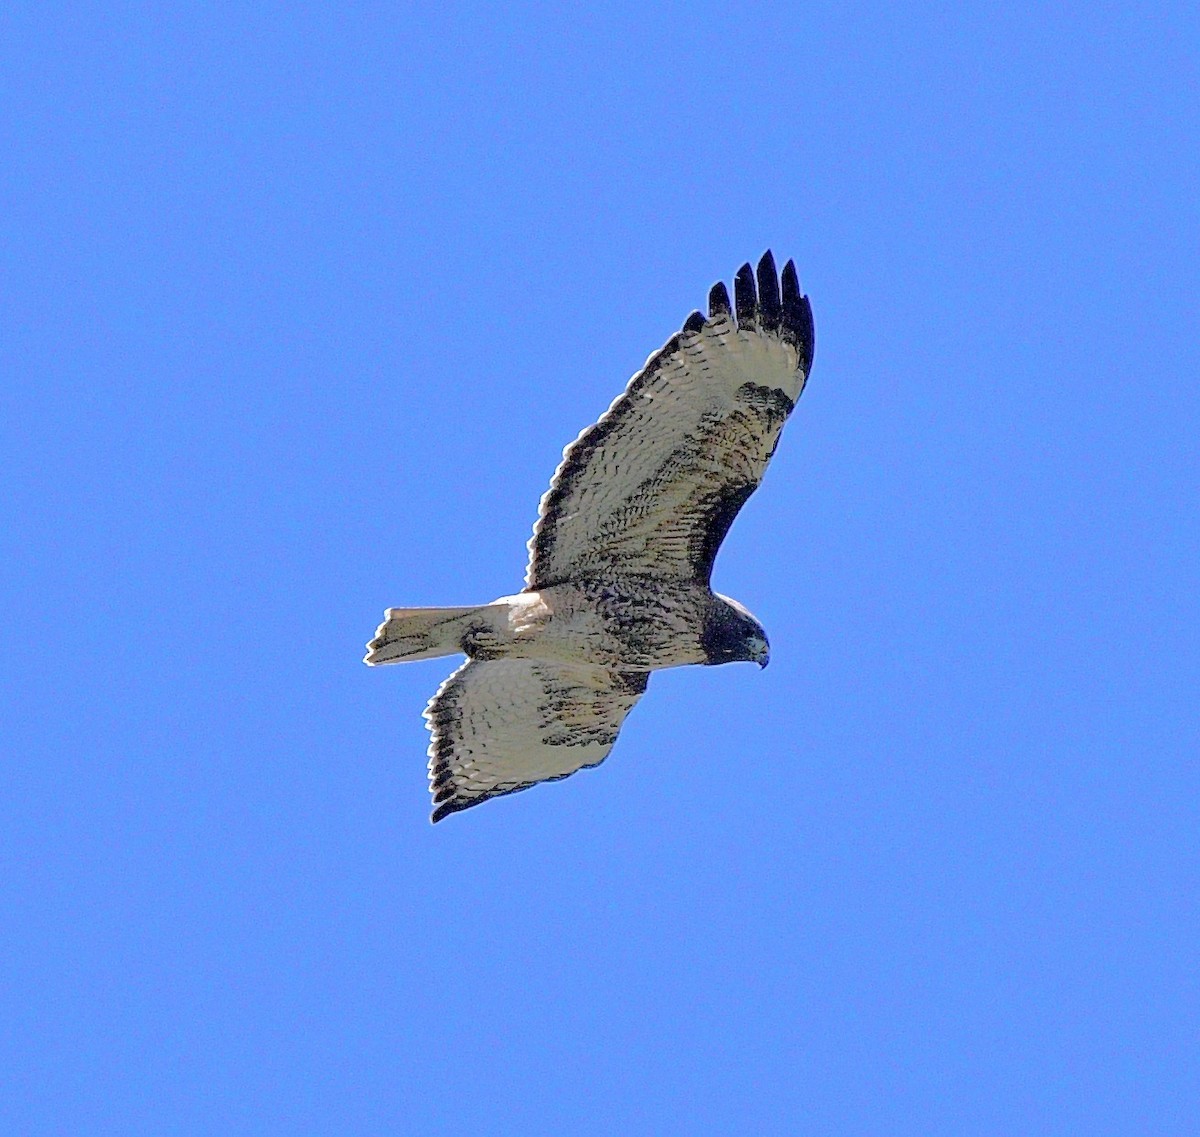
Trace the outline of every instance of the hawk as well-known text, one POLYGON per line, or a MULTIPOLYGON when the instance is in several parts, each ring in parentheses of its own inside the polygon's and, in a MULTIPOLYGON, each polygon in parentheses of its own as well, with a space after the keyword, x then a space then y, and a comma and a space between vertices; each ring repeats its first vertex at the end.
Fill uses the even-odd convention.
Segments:
POLYGON ((740 604, 711 590, 713 559, 739 510, 759 484, 810 372, 814 346, 813 313, 790 260, 779 276, 770 250, 756 266, 743 265, 734 279, 733 302, 721 281, 710 289, 707 318, 697 310, 635 376, 605 414, 568 446, 539 508, 523 592, 477 607, 388 609, 364 660, 374 666, 462 653, 469 659, 442 684, 426 709, 433 822, 491 799, 596 766, 607 756, 628 713, 646 690, 650 672, 672 666, 750 661, 766 667, 770 646, 761 624, 740 604))

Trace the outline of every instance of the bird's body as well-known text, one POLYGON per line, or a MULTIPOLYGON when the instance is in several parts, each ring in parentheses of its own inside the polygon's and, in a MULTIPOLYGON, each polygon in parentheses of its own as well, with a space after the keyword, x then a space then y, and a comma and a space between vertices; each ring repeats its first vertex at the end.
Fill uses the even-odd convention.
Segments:
POLYGON ((371 664, 401 662, 459 651, 478 661, 506 658, 540 659, 647 671, 708 661, 703 638, 711 613, 721 611, 721 600, 707 588, 695 584, 619 578, 612 581, 584 580, 502 597, 486 605, 465 609, 392 609, 373 644, 371 664))
MULTIPOLYGON (((645 585, 635 579, 616 579, 612 581, 586 580, 561 584, 501 599, 512 635, 511 647, 503 653, 512 657, 555 659, 565 662, 585 662, 618 669, 652 670, 704 661, 704 656, 696 630, 701 626, 711 597, 699 586, 684 584, 663 588, 657 584, 645 585)), ((472 658, 482 658, 471 650, 472 658)))
POLYGON ((707 320, 698 312, 651 358, 605 415, 569 446, 542 504, 530 548, 526 590, 475 608, 390 609, 368 650, 367 664, 378 665, 464 652, 470 659, 440 687, 425 713, 433 736, 429 751, 435 822, 447 814, 602 761, 654 669, 745 660, 766 666, 768 647, 764 630, 743 606, 710 590, 713 560, 737 512, 757 486, 812 366, 812 314, 789 261, 780 280, 769 252, 754 273, 747 264, 737 273, 733 308, 723 285, 713 286, 707 320))

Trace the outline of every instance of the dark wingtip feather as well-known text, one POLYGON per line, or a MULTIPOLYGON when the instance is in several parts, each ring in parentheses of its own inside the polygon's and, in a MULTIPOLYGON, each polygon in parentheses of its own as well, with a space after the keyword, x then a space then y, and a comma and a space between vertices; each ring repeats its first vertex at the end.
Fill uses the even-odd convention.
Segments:
POLYGON ((696 332, 701 330, 705 323, 705 316, 698 310, 692 312, 685 321, 682 327, 682 331, 687 332, 696 332))
POLYGON ((708 303, 709 307, 709 317, 714 318, 724 315, 729 315, 731 311, 731 304, 727 289, 723 281, 717 281, 710 290, 708 303))
POLYGON ((803 348, 801 354, 802 369, 806 377, 811 370, 815 351, 815 325, 811 305, 806 295, 802 300, 804 329, 802 337, 803 348))
POLYGON ((435 824, 452 814, 467 809, 485 799, 454 799, 445 802, 433 810, 430 817, 431 824, 435 824))
POLYGON ((800 297, 799 283, 794 261, 789 259, 783 270, 782 277, 782 297, 784 306, 797 301, 800 297))
POLYGON ((812 310, 807 297, 801 294, 794 262, 789 260, 785 266, 782 275, 782 326, 785 336, 797 345, 800 355, 800 366, 806 377, 811 369, 815 345, 815 331, 812 310))
POLYGON ((757 267, 758 301, 761 326, 768 331, 776 331, 780 328, 782 320, 782 309, 780 297, 778 274, 772 252, 768 249, 763 255, 757 267))
POLYGON ((737 272, 734 282, 734 297, 738 327, 744 329, 753 327, 756 323, 757 296, 754 272, 750 264, 746 263, 737 272))

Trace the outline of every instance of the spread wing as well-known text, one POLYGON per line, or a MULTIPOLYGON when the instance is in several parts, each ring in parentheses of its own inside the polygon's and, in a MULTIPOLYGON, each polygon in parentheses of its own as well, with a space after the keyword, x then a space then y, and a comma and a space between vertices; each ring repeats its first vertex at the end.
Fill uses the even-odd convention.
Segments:
POLYGON ((429 773, 434 805, 432 822, 497 796, 523 790, 539 782, 564 778, 580 769, 600 764, 611 750, 625 716, 645 691, 648 677, 646 672, 617 672, 599 667, 517 659, 466 662, 444 682, 424 712, 432 736, 429 748, 429 773))
POLYGON ((814 339, 811 306, 800 292, 794 264, 789 260, 780 280, 769 250, 754 271, 745 264, 735 278, 733 311, 722 282, 711 289, 709 318, 693 312, 679 332, 652 356, 606 413, 569 446, 542 502, 530 547, 527 587, 538 590, 568 580, 613 573, 708 582, 716 553, 738 511, 760 482, 785 422, 802 390, 811 367, 814 339))

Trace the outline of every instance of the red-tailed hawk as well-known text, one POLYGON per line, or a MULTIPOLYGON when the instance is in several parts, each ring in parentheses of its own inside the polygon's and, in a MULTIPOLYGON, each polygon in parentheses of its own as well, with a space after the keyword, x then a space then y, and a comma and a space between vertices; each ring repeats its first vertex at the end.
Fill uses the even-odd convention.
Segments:
POLYGON ((813 317, 790 260, 779 277, 769 250, 754 270, 746 263, 735 276, 733 306, 723 282, 710 289, 708 318, 694 311, 677 334, 654 354, 604 415, 568 446, 538 512, 523 592, 471 608, 392 608, 368 646, 367 665, 381 665, 465 652, 469 659, 443 683, 426 710, 434 823, 456 811, 597 765, 609 754, 626 715, 645 691, 650 671, 680 665, 769 660, 765 630, 745 608, 709 588, 714 558, 735 516, 758 485, 811 369, 814 341, 813 317))

